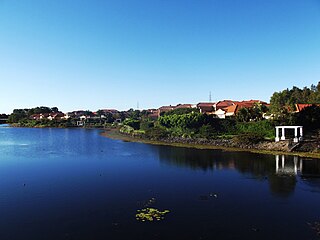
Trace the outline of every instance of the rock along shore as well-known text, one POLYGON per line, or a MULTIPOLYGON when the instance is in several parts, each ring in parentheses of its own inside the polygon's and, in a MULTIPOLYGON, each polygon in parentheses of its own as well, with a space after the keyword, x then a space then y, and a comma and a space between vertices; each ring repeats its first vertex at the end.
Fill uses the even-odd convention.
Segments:
POLYGON ((320 158, 320 140, 315 140, 303 141, 297 144, 296 144, 291 141, 282 141, 278 142, 268 141, 261 141, 257 143, 249 143, 239 142, 232 139, 205 139, 197 138, 197 139, 177 137, 170 137, 159 139, 151 139, 138 136, 134 136, 122 134, 116 130, 112 130, 103 132, 102 135, 110 138, 123 140, 125 141, 140 142, 152 144, 163 145, 169 145, 185 147, 189 147, 207 149, 222 149, 236 151, 246 151, 263 153, 286 154, 298 155, 306 157, 320 158))

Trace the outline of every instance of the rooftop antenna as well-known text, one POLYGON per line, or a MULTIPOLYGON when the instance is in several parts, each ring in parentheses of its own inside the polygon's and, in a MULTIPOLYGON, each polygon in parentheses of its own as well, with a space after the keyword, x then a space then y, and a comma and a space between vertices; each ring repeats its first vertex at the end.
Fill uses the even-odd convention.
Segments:
POLYGON ((212 102, 211 90, 209 93, 209 102, 212 102))

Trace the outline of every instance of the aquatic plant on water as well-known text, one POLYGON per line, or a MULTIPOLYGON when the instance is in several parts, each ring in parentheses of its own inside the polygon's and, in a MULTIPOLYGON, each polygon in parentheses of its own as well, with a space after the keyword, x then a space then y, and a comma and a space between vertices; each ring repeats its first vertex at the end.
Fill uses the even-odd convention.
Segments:
POLYGON ((169 210, 159 211, 158 209, 152 208, 143 208, 145 209, 137 210, 136 219, 136 220, 144 222, 146 221, 150 221, 150 222, 154 221, 158 221, 163 220, 166 214, 170 212, 169 210))

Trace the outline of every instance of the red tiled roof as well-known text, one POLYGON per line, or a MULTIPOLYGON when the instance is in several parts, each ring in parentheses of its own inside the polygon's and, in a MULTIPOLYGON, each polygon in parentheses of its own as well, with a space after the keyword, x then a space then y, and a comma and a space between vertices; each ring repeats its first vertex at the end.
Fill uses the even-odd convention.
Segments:
POLYGON ((320 106, 320 104, 296 104, 296 112, 301 112, 304 108, 309 107, 313 105, 320 106))
POLYGON ((172 110, 175 108, 172 106, 163 106, 158 109, 161 111, 167 111, 172 110))
POLYGON ((216 104, 215 103, 209 102, 210 103, 206 102, 201 102, 197 104, 197 107, 212 107, 216 104))
POLYGON ((238 105, 233 105, 229 106, 225 108, 222 109, 225 110, 227 114, 228 113, 235 113, 237 110, 238 105))
POLYGON ((217 102, 215 106, 216 110, 225 108, 231 106, 235 104, 235 102, 231 100, 225 100, 217 102))
POLYGON ((100 111, 104 111, 102 112, 107 113, 108 112, 113 114, 118 113, 118 110, 114 109, 103 109, 100 111))
POLYGON ((192 108, 192 104, 179 104, 174 108, 192 108))

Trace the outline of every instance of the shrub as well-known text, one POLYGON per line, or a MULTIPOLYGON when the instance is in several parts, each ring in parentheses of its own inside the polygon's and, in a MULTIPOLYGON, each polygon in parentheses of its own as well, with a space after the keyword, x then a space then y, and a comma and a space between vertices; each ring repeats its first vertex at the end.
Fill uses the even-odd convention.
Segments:
POLYGON ((155 139, 159 139, 168 137, 169 134, 166 130, 166 129, 159 126, 155 126, 154 128, 149 129, 145 131, 145 135, 150 138, 155 139))
POLYGON ((244 134, 240 134, 234 137, 233 139, 236 143, 243 144, 255 144, 263 140, 264 139, 262 135, 258 133, 242 133, 244 134))
POLYGON ((263 137, 272 138, 274 138, 275 132, 274 126, 270 121, 264 120, 263 121, 253 122, 247 122, 239 123, 239 121, 236 125, 237 132, 241 134, 246 134, 248 133, 257 134, 263 137))
POLYGON ((135 129, 127 125, 124 125, 119 131, 122 133, 129 134, 133 133, 134 130, 135 129))
POLYGON ((145 130, 145 131, 149 129, 154 127, 154 122, 150 121, 142 121, 140 124, 140 128, 141 130, 145 130))
POLYGON ((208 138, 207 139, 215 137, 217 134, 215 128, 208 124, 206 125, 204 125, 199 128, 198 138, 199 137, 204 138, 208 138))
POLYGON ((129 118, 130 119, 126 119, 123 123, 123 124, 131 127, 135 130, 139 130, 140 128, 140 121, 138 120, 133 119, 129 118))

